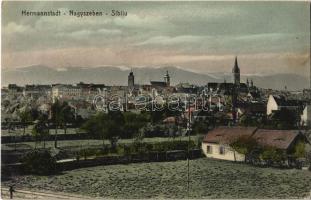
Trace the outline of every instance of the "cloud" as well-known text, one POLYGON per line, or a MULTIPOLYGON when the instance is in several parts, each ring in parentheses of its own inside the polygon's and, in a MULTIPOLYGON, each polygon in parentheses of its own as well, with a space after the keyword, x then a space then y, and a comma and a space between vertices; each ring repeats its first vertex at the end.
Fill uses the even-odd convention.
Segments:
POLYGON ((157 27, 167 25, 167 21, 164 20, 163 17, 159 16, 147 16, 149 15, 140 16, 136 14, 129 14, 125 17, 121 17, 115 18, 112 20, 115 25, 119 26, 137 28, 151 28, 153 29, 157 27))
POLYGON ((117 29, 106 29, 102 28, 104 29, 100 29, 97 31, 99 34, 108 35, 113 35, 120 34, 123 32, 121 30, 117 29))
POLYGON ((138 43, 137 46, 146 45, 151 45, 149 44, 158 45, 175 45, 189 43, 197 43, 201 41, 207 37, 198 36, 185 35, 181 36, 172 37, 166 36, 159 36, 153 37, 145 41, 138 43))
POLYGON ((19 34, 27 32, 32 32, 32 28, 28 25, 26 25, 18 24, 14 22, 12 22, 8 23, 3 29, 4 29, 4 34, 8 36, 15 34, 19 34))
POLYGON ((308 58, 297 56, 309 52, 309 29, 308 25, 309 7, 302 3, 289 4, 282 2, 278 3, 256 2, 134 2, 52 2, 30 3, 18 2, 12 3, 7 1, 3 26, 3 60, 2 65, 6 67, 16 67, 35 64, 44 64, 55 67, 80 65, 89 67, 101 65, 122 66, 147 66, 151 67, 169 64, 204 72, 209 71, 230 71, 233 56, 238 54, 243 64, 247 65, 244 73, 263 73, 270 69, 275 72, 284 70, 290 72, 303 74, 307 66, 308 58), (126 10, 129 14, 124 17, 113 17, 109 16, 80 18, 72 16, 50 17, 21 17, 18 12, 26 8, 30 10, 60 10, 67 13, 70 8, 77 11, 102 9, 108 11, 112 9, 126 10), (295 70, 298 65, 299 71, 295 70))
POLYGON ((122 33, 121 30, 115 29, 109 29, 101 28, 103 29, 93 30, 80 30, 72 32, 66 32, 58 34, 58 37, 65 37, 69 39, 84 40, 88 40, 91 38, 97 37, 107 36, 111 37, 120 35, 122 33))

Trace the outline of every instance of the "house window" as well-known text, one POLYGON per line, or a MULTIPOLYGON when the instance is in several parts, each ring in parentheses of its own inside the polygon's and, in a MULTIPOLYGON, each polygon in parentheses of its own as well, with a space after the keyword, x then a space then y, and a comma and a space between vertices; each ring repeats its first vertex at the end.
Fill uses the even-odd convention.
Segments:
POLYGON ((225 154, 225 147, 224 146, 220 146, 219 149, 219 154, 225 154))
POLYGON ((209 144, 206 148, 207 153, 210 154, 212 153, 212 146, 209 146, 209 144))

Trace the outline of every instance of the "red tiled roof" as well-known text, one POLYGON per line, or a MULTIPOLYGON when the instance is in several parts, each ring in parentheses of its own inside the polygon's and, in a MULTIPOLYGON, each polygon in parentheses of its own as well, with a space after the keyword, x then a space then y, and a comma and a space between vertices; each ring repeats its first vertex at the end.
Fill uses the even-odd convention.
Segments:
POLYGON ((258 129, 254 127, 220 127, 213 130, 206 134, 203 140, 204 143, 214 143, 229 144, 238 138, 242 136, 247 136, 255 138, 260 145, 265 146, 270 146, 274 147, 278 149, 288 149, 291 144, 300 133, 298 130, 274 130, 258 129))
POLYGON ((175 117, 168 117, 164 119, 163 122, 166 123, 175 123, 176 121, 175 117))
POLYGON ((295 130, 272 130, 258 129, 254 135, 253 136, 257 141, 260 144, 264 146, 272 146, 279 149, 287 149, 294 140, 299 134, 299 131, 295 130))
POLYGON ((242 136, 250 136, 255 132, 257 128, 255 127, 241 127, 237 126, 239 127, 220 127, 216 128, 211 131, 204 137, 203 142, 208 143, 223 143, 227 144, 242 136))

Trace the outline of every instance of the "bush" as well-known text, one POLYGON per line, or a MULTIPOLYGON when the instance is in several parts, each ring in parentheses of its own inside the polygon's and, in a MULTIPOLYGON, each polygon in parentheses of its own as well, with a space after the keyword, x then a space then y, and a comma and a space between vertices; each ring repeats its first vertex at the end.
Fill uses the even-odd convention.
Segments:
POLYGON ((52 174, 56 172, 56 159, 51 154, 48 150, 35 150, 26 154, 22 159, 22 165, 24 172, 33 174, 46 175, 52 174))
POLYGON ((153 146, 152 150, 155 151, 159 151, 159 152, 163 151, 180 150, 187 150, 189 144, 189 149, 194 149, 196 146, 195 142, 191 140, 190 143, 187 141, 166 141, 159 143, 157 143, 153 144, 153 146))
POLYGON ((235 140, 230 143, 230 147, 234 149, 236 151, 241 154, 247 155, 251 153, 259 148, 259 144, 257 143, 256 139, 253 138, 248 136, 240 136, 235 140))
POLYGON ((268 147, 264 149, 261 155, 261 159, 262 159, 268 162, 279 163, 285 160, 286 158, 286 157, 283 151, 272 147, 268 147))
POLYGON ((295 145, 295 149, 294 156, 297 158, 302 158, 306 157, 305 143, 301 142, 300 142, 295 145))

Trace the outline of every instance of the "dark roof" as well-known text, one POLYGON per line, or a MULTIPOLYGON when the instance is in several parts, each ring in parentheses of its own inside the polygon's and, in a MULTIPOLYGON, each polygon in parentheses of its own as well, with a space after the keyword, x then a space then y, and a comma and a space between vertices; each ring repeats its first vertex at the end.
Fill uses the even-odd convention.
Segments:
POLYGON ((260 93, 255 91, 250 91, 249 94, 254 98, 260 98, 260 93))
POLYGON ((26 85, 25 88, 25 90, 41 90, 50 89, 53 87, 50 85, 26 85))
POLYGON ((210 82, 207 84, 209 89, 210 88, 212 87, 213 88, 217 88, 220 83, 214 82, 210 82))
POLYGON ((287 99, 283 96, 279 95, 273 95, 274 98, 276 102, 279 106, 301 106, 303 105, 302 101, 296 100, 291 100, 287 99))
POLYGON ((220 83, 220 87, 219 85, 220 89, 232 89, 234 87, 234 83, 220 83))
POLYGON ((240 85, 240 88, 244 88, 242 89, 246 88, 247 90, 248 87, 246 83, 240 83, 239 87, 240 85))
POLYGON ((167 85, 167 83, 162 81, 150 81, 151 85, 154 86, 166 87, 167 85))
POLYGON ((299 131, 295 130, 274 130, 258 129, 253 136, 257 141, 260 144, 264 146, 271 146, 275 147, 279 149, 288 149, 288 148, 290 145, 300 133, 299 131))
POLYGON ((238 103, 238 107, 245 110, 245 111, 250 112, 266 112, 266 104, 257 102, 258 103, 238 103))
POLYGON ((257 128, 255 127, 243 127, 238 126, 234 127, 219 127, 214 129, 207 134, 206 135, 203 140, 203 142, 210 143, 218 143, 227 144, 232 142, 238 138, 242 136, 250 136, 255 132, 257 128))

